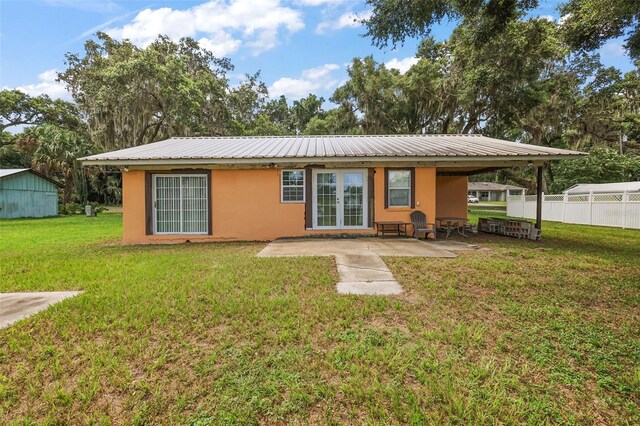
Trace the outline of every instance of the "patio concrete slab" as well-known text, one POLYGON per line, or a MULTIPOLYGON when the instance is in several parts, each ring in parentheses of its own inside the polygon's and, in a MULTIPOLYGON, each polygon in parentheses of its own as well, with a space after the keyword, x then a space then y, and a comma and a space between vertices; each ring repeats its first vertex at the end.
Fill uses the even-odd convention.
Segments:
POLYGON ((7 327, 15 322, 25 318, 47 308, 51 305, 59 302, 67 298, 73 297, 83 292, 80 291, 60 291, 58 292, 35 292, 13 293, 0 293, 0 328, 7 327))
POLYGON ((394 295, 401 294, 403 290, 401 286, 394 280, 392 281, 383 281, 361 282, 346 282, 342 281, 337 284, 337 292, 343 294, 366 295, 394 295))
POLYGON ((335 256, 339 254, 361 254, 374 253, 380 256, 407 256, 453 258, 455 254, 434 244, 435 242, 404 238, 347 238, 343 239, 333 238, 286 238, 275 240, 268 245, 256 256, 261 257, 294 256, 335 256))
POLYGON ((393 276, 382 259, 377 254, 349 254, 347 255, 341 254, 336 256, 336 263, 338 272, 342 281, 355 282, 390 281, 395 281, 393 276))
POLYGON ((400 294, 403 290, 390 271, 380 256, 410 256, 455 258, 456 254, 435 245, 431 242, 403 238, 393 239, 369 238, 338 239, 312 238, 297 238, 295 239, 281 239, 274 241, 257 254, 258 257, 315 256, 335 256, 340 280, 336 287, 338 292, 344 294, 377 295, 387 295, 400 294))

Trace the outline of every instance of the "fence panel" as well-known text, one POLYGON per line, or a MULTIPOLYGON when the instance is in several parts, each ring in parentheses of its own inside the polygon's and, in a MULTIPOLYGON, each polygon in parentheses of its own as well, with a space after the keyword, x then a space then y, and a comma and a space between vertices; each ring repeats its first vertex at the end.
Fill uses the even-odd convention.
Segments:
POLYGON ((514 217, 523 217, 523 209, 524 205, 522 196, 507 196, 507 216, 514 217))
MULTIPOLYGON (((542 216, 543 220, 556 221, 567 223, 640 229, 640 194, 625 194, 604 194, 564 195, 543 195, 542 216)), ((507 201, 507 215, 513 217, 521 217, 534 219, 536 215, 536 196, 510 196, 507 201)))
POLYGON ((640 194, 627 194, 627 197, 625 209, 625 227, 629 228, 640 229, 640 194))
POLYGON ((564 206, 565 209, 563 221, 566 223, 583 224, 588 225, 590 221, 590 207, 588 201, 572 200, 567 200, 564 206))
POLYGON ((542 215, 545 220, 554 221, 562 221, 564 213, 564 201, 562 195, 559 200, 558 200, 556 195, 552 195, 548 196, 545 196, 543 200, 543 208, 542 215))

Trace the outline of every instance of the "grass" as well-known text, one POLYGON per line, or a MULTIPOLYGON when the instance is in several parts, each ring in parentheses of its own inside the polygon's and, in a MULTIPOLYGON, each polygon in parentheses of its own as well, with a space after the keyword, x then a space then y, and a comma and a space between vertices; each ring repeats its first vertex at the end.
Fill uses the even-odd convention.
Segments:
POLYGON ((565 424, 640 424, 640 231, 545 223, 543 243, 480 235, 469 240, 489 249, 462 254, 454 259, 385 258, 386 263, 407 291, 400 297, 339 296, 333 289, 338 278, 331 258, 255 258, 263 243, 190 244, 173 246, 120 246, 121 215, 105 214, 97 218, 69 217, 50 219, 0 221, 0 291, 62 290, 83 289, 85 293, 0 331, 0 424, 143 424, 174 423, 198 425, 262 423, 565 424))
MULTIPOLYGON (((496 206, 501 206, 506 208, 507 202, 505 201, 480 201, 479 204, 491 205, 496 206)), ((473 206, 473 204, 468 204, 471 206, 473 206)))
POLYGON ((482 202, 478 204, 468 203, 468 211, 474 216, 486 216, 490 217, 495 216, 501 216, 506 214, 506 202, 482 202))

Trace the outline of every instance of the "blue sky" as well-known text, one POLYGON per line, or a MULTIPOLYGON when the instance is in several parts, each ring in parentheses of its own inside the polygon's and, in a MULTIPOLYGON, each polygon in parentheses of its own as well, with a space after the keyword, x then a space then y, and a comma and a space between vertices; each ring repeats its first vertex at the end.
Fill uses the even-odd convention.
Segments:
MULTIPOLYGON (((0 0, 0 88, 19 88, 33 95, 46 93, 54 97, 70 99, 63 86, 55 82, 55 72, 64 69, 65 52, 82 53, 84 42, 99 29, 119 38, 128 38, 142 46, 148 43, 160 32, 176 39, 185 36, 193 37, 217 55, 230 57, 236 67, 232 80, 243 74, 260 70, 272 96, 283 94, 294 100, 312 92, 328 98, 336 87, 346 79, 346 67, 353 57, 371 55, 377 60, 404 71, 413 63, 417 40, 410 40, 397 48, 378 49, 372 46, 369 39, 362 37, 364 30, 353 23, 354 16, 365 17, 368 11, 365 1, 345 0, 217 0, 169 1, 137 0, 129 1, 107 0, 0 0)), ((602 61, 626 71, 633 69, 620 40, 608 42, 601 50, 602 61)), ((533 14, 558 20, 557 2, 541 0, 541 6, 533 14)), ((454 25, 444 24, 434 28, 434 35, 439 39, 447 38, 454 25)))

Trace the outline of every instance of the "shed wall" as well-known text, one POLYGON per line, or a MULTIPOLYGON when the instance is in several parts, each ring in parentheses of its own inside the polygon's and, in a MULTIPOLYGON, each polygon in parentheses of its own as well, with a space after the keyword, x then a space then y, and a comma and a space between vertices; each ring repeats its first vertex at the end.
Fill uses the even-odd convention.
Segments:
POLYGON ((40 177, 28 172, 25 172, 10 176, 0 179, 0 206, 2 209, 0 212, 0 218, 42 217, 55 216, 58 214, 58 196, 57 187, 52 183, 40 177))

